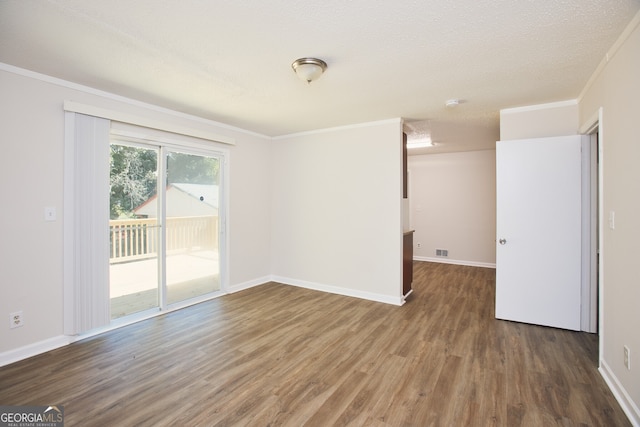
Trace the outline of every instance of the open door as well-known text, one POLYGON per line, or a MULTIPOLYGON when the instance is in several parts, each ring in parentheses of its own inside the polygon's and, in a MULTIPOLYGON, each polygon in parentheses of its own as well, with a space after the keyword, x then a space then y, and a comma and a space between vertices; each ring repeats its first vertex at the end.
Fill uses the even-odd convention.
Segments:
POLYGON ((499 141, 496 146, 497 188, 496 318, 574 330, 581 330, 582 231, 582 159, 581 155, 582 135, 573 136, 507 141, 499 141))

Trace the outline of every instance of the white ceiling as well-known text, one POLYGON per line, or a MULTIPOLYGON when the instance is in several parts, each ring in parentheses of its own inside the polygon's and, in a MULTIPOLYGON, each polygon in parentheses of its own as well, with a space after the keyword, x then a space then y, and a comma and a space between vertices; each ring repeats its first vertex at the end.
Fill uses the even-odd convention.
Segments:
POLYGON ((0 0, 0 62, 268 135, 276 136, 323 128, 401 117, 432 134, 440 150, 479 149, 491 147, 497 137, 499 109, 575 99, 605 54, 640 7, 640 0, 395 0, 325 0, 313 2, 302 0, 134 0, 0 0), (308 85, 297 78, 289 65, 296 59, 309 55, 327 61, 328 69, 319 80, 308 85), (445 108, 445 101, 454 98, 462 100, 457 108, 445 108))

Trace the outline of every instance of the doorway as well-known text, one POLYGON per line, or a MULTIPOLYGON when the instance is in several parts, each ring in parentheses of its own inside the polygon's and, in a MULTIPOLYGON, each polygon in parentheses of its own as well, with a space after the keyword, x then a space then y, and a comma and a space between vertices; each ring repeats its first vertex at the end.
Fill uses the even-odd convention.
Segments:
POLYGON ((594 121, 582 132, 588 136, 588 141, 584 154, 587 158, 588 169, 586 175, 582 177, 585 184, 583 193, 583 197, 586 201, 583 210, 582 220, 584 225, 583 234, 585 238, 583 246, 583 289, 581 303, 583 307, 581 319, 581 330, 592 333, 598 333, 599 327, 599 307, 601 279, 600 272, 600 253, 602 208, 600 197, 602 186, 601 155, 600 126, 600 118, 594 121))

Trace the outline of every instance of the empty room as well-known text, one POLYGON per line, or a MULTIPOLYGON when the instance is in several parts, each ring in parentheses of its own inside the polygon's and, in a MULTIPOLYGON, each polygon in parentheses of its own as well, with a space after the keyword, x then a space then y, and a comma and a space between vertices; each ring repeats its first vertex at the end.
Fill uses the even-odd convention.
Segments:
POLYGON ((640 275, 636 266, 640 236, 640 147, 636 131, 640 109, 640 0, 607 0, 531 2, 472 1, 324 2, 179 1, 0 0, 0 138, 2 142, 2 235, 0 249, 0 426, 39 420, 49 425, 198 426, 218 425, 503 426, 640 426, 640 310, 640 275))

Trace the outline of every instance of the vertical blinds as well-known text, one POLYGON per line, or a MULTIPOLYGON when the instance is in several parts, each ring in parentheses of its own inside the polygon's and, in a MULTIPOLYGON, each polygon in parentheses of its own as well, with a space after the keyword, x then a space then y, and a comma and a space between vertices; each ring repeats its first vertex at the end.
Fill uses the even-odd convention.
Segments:
POLYGON ((65 112, 65 174, 64 231, 65 235, 64 260, 64 280, 65 284, 64 299, 64 334, 75 335, 100 327, 107 326, 110 322, 109 267, 109 142, 110 120, 72 112, 65 112))

